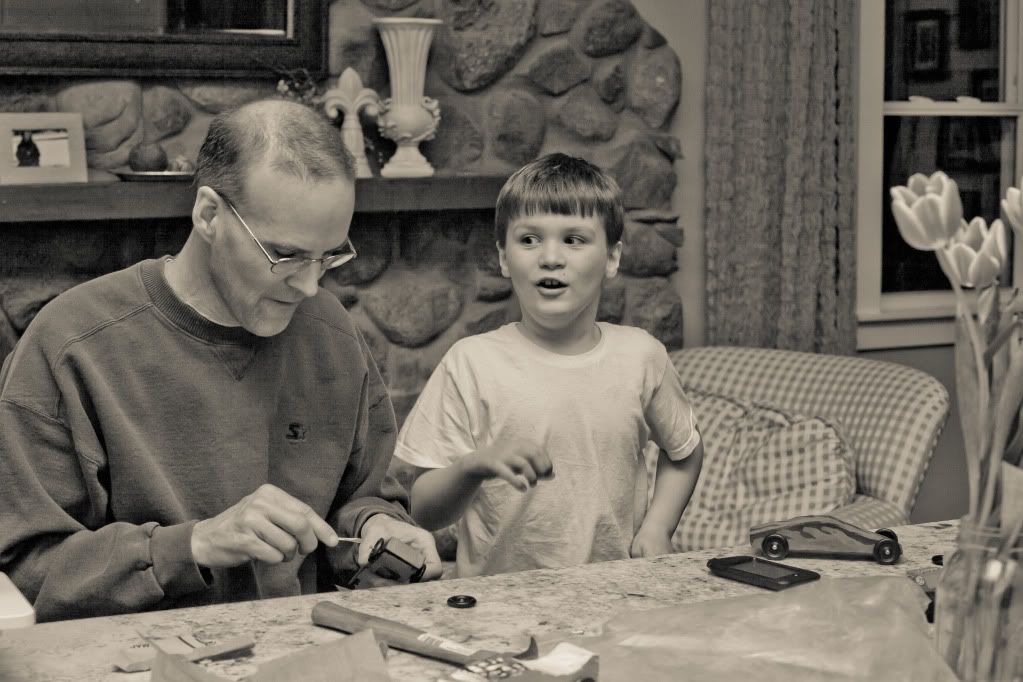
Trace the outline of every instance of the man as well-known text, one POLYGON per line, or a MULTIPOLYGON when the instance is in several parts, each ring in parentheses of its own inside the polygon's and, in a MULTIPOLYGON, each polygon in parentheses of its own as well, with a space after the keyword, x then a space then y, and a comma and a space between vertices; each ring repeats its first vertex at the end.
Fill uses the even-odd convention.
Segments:
POLYGON ((311 109, 286 100, 259 101, 213 119, 197 161, 197 189, 190 236, 177 256, 143 262, 77 286, 43 307, 0 372, 0 566, 32 601, 41 621, 330 590, 339 572, 354 569, 352 544, 338 543, 338 535, 362 537, 355 562, 364 564, 378 539, 396 537, 418 548, 427 557, 426 579, 440 575, 440 563, 430 534, 409 524, 406 493, 387 473, 395 437, 394 413, 368 347, 347 311, 317 283, 327 270, 342 265, 356 255, 348 236, 354 205, 354 169, 337 130, 311 109))

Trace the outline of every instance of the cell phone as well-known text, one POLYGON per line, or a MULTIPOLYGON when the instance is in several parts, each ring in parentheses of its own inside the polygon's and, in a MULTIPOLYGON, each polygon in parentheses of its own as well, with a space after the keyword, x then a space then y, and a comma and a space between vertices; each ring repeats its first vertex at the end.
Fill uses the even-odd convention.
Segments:
POLYGON ((713 574, 748 584, 776 591, 807 582, 819 579, 821 575, 812 571, 751 556, 734 556, 710 559, 706 564, 713 574))

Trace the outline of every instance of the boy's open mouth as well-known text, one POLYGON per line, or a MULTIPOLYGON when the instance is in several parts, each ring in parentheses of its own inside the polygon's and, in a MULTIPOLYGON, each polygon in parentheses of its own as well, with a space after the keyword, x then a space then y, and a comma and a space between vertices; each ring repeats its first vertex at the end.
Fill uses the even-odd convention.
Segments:
POLYGON ((540 279, 536 284, 540 288, 551 290, 557 290, 562 289, 568 286, 567 283, 557 279, 551 278, 540 279))

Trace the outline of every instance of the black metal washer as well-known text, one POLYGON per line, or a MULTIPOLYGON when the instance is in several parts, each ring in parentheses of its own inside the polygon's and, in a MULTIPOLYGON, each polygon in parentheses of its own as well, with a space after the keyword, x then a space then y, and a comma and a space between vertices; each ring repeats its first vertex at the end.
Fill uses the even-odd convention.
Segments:
POLYGON ((476 605, 477 601, 473 596, 467 595, 455 595, 447 598, 447 606, 455 608, 471 608, 476 605))

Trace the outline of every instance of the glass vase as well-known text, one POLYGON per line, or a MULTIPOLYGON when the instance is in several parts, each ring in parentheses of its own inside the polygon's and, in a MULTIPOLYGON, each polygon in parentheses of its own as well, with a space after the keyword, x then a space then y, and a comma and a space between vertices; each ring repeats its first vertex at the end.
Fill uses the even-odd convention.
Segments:
POLYGON ((968 516, 960 521, 956 550, 944 560, 944 569, 935 593, 935 633, 937 649, 962 682, 1011 682, 1023 680, 1023 571, 1020 566, 1022 553, 1017 540, 1005 547, 998 528, 978 524, 968 516))

